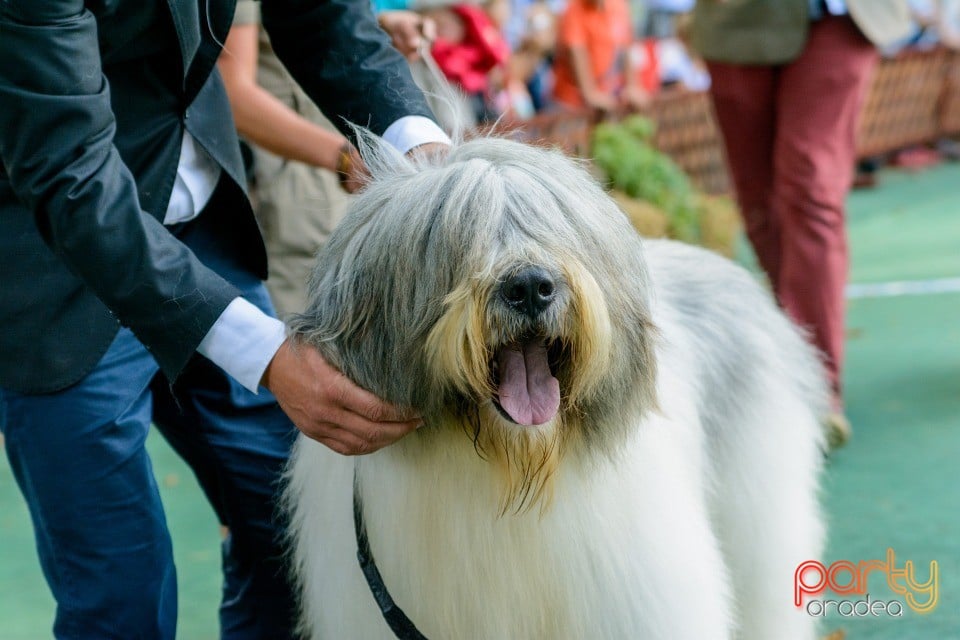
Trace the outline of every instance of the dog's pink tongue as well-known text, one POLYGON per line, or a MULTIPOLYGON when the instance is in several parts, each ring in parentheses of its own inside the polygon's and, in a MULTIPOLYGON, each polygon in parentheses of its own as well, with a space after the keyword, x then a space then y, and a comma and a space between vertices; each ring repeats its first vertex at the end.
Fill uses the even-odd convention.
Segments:
POLYGON ((550 372, 546 348, 542 343, 532 341, 520 346, 501 349, 499 360, 500 381, 499 390, 499 404, 513 420, 519 424, 528 426, 546 423, 556 415, 560 402, 559 382, 550 372))

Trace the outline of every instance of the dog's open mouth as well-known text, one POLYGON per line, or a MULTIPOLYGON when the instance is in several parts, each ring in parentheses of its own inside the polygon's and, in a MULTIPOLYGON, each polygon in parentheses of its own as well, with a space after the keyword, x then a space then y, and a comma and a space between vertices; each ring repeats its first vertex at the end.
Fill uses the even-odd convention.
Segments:
POLYGON ((515 423, 526 426, 542 425, 553 419, 560 407, 560 387, 558 379, 554 376, 562 347, 558 341, 549 341, 541 337, 530 337, 502 347, 494 354, 491 366, 492 381, 496 391, 493 403, 505 418, 515 423))

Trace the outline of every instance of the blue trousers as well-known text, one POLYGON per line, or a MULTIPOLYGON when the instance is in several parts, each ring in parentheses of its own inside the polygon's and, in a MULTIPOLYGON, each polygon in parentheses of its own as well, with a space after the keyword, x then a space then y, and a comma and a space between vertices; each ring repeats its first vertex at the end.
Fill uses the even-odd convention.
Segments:
MULTIPOLYGON (((269 393, 251 394, 202 357, 195 358, 172 391, 151 356, 130 330, 122 329, 95 369, 79 383, 55 394, 23 395, 0 388, 0 429, 13 473, 30 509, 42 569, 58 605, 53 629, 57 638, 92 639, 174 638, 176 625, 177 587, 169 533, 145 444, 151 421, 192 468, 219 519, 231 532, 223 546, 224 587, 220 615, 222 638, 291 638, 294 602, 283 559, 277 503, 278 483, 296 430, 269 393)), ((272 307, 261 282, 241 268, 221 246, 218 230, 190 223, 180 237, 202 261, 238 286, 248 300, 272 313, 272 307)))

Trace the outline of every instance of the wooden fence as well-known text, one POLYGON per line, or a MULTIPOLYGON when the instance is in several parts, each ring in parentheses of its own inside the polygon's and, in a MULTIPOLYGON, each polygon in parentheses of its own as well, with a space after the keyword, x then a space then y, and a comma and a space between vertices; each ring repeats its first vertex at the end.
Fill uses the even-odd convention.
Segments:
MULTIPOLYGON (((925 51, 911 51, 881 62, 876 70, 865 105, 858 134, 858 157, 878 156, 913 145, 931 142, 941 137, 960 134, 960 54, 939 48, 925 51)), ((645 113, 657 124, 655 144, 684 170, 699 188, 710 194, 728 193, 730 186, 721 137, 716 124, 711 101, 707 93, 676 90, 660 93, 645 113)), ((573 155, 589 158, 591 133, 595 122, 591 114, 564 112, 539 115, 529 120, 499 125, 498 132, 524 141, 556 146, 573 155)))

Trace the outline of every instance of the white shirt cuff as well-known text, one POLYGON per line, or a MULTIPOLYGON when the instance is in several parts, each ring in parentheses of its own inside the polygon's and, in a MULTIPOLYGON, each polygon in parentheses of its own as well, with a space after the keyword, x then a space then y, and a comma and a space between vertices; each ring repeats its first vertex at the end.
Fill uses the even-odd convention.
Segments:
POLYGON ((384 140, 404 154, 418 146, 430 143, 441 143, 450 145, 451 141, 447 134, 432 120, 423 116, 404 116, 393 123, 388 127, 382 136, 384 140))
POLYGON ((210 329, 196 350, 216 364, 243 386, 254 393, 258 393, 260 382, 267 367, 286 337, 286 328, 283 322, 267 315, 249 301, 239 297, 231 302, 210 329))

